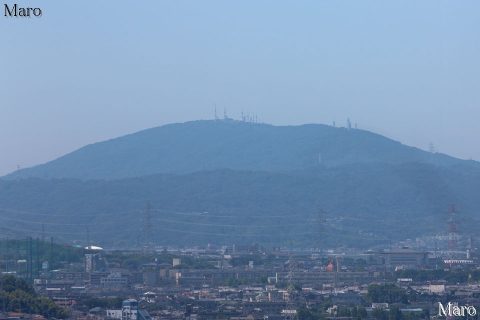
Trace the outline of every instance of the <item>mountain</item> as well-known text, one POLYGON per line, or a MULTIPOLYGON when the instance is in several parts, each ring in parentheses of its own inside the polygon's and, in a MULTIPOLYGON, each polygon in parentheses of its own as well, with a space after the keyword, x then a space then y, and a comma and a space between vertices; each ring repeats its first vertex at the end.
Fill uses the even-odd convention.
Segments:
POLYGON ((40 179, 36 178, 0 181, 0 233, 9 236, 21 234, 54 236, 61 239, 86 241, 87 236, 102 245, 127 247, 138 246, 147 241, 165 245, 197 245, 211 243, 223 244, 258 243, 268 245, 326 246, 343 245, 354 247, 366 247, 419 236, 447 233, 448 205, 455 203, 458 207, 461 232, 465 235, 476 233, 480 220, 478 213, 480 206, 480 170, 470 170, 467 175, 462 168, 442 168, 427 164, 411 163, 398 165, 358 164, 332 168, 316 168, 294 173, 283 173, 219 170, 176 175, 157 175, 117 180, 40 179))
POLYGON ((223 169, 280 172, 304 169, 321 165, 331 167, 360 163, 375 163, 396 164, 412 162, 419 162, 443 166, 469 163, 441 154, 434 154, 410 147, 377 134, 362 130, 331 127, 326 125, 312 124, 297 126, 277 126, 229 120, 219 121, 197 121, 175 124, 171 124, 149 129, 114 139, 89 145, 45 164, 17 171, 3 178, 12 179, 33 177, 48 178, 117 179, 163 173, 189 173, 198 171, 223 169))
POLYGON ((83 243, 89 238, 106 247, 133 247, 151 243, 166 245, 233 244, 257 243, 271 245, 328 247, 342 245, 365 248, 421 236, 447 234, 448 208, 452 203, 458 207, 459 228, 463 235, 475 234, 480 222, 480 166, 478 162, 461 160, 446 155, 429 153, 400 143, 368 131, 313 124, 298 126, 276 126, 227 120, 215 121, 198 121, 162 126, 87 146, 46 164, 18 171, 0 179, 0 234, 8 237, 29 235, 50 236, 83 243))

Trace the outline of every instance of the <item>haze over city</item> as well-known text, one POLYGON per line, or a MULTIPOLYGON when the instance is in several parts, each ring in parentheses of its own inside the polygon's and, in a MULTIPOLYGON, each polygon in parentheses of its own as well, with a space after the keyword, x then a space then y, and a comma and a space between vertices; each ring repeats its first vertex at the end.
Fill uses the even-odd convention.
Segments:
POLYGON ((480 301, 480 150, 478 146, 480 110, 480 2, 471 0, 379 1, 364 0, 330 1, 231 1, 209 0, 181 1, 59 1, 5 0, 0 17, 0 289, 0 319, 145 320, 387 320, 424 320, 463 317, 475 319, 480 301))
POLYGON ((24 22, 2 19, 0 51, 2 55, 0 122, 0 174, 48 161, 84 145, 167 123, 212 118, 215 103, 221 115, 226 108, 229 116, 239 118, 242 111, 257 114, 260 121, 274 124, 333 123, 343 127, 348 117, 360 127, 426 150, 431 142, 438 151, 465 159, 480 159, 480 151, 476 146, 480 130, 478 125, 480 89, 477 77, 480 72, 479 13, 480 3, 473 1, 374 2, 370 1, 279 3, 274 1, 230 3, 220 1, 174 2, 147 1, 133 11, 131 4, 115 1, 96 2, 94 10, 81 2, 43 1, 44 17, 24 22))

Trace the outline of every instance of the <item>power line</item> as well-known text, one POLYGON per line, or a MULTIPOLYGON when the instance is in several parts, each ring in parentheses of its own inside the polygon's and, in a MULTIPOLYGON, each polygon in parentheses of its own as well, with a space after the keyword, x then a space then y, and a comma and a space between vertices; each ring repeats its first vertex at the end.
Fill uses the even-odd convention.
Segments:
MULTIPOLYGON (((34 230, 26 228, 10 227, 1 226, 0 229, 12 231, 18 233, 24 233, 37 234, 41 235, 42 230, 34 230)), ((47 234, 69 235, 84 235, 84 232, 77 232, 73 231, 69 232, 55 231, 48 231, 47 234)), ((95 232, 96 234, 100 234, 102 232, 95 232)))
MULTIPOLYGON (((303 223, 288 223, 288 225, 284 224, 264 224, 260 225, 256 224, 257 225, 247 224, 242 225, 240 224, 218 224, 201 222, 185 221, 173 220, 160 218, 156 218, 155 221, 165 222, 170 223, 187 224, 192 225, 196 225, 216 227, 230 227, 234 228, 241 227, 255 228, 259 227, 263 228, 268 227, 299 226, 312 226, 312 224, 307 222, 303 223)), ((308 221, 311 222, 313 221, 308 221)))
POLYGON ((242 217, 251 219, 252 218, 294 218, 298 216, 299 215, 284 214, 286 215, 276 215, 260 214, 260 213, 254 216, 249 216, 227 215, 221 215, 213 214, 206 212, 195 211, 187 212, 178 211, 165 209, 154 209, 151 211, 158 212, 164 212, 177 215, 198 216, 208 217, 215 218, 236 218, 236 217, 240 218, 242 217))
MULTIPOLYGON (((161 212, 173 214, 178 215, 199 216, 203 216, 215 218, 225 218, 246 217, 250 219, 253 218, 292 218, 298 216, 293 214, 278 215, 258 214, 254 216, 246 216, 226 215, 222 215, 212 214, 207 212, 195 211, 179 211, 167 209, 151 209, 151 212, 161 212)), ((17 214, 33 215, 55 217, 62 217, 64 218, 72 216, 67 214, 54 214, 42 212, 36 212, 32 211, 22 210, 7 208, 0 208, 0 212, 1 211, 9 212, 17 214)), ((120 216, 123 214, 132 213, 138 213, 143 212, 140 210, 133 209, 126 211, 102 212, 91 214, 82 214, 81 217, 93 217, 120 216)))
MULTIPOLYGON (((69 217, 72 215, 66 214, 56 214, 37 212, 22 210, 13 209, 7 208, 0 208, 0 211, 8 212, 17 214, 34 215, 44 216, 59 217, 69 217)), ((113 216, 117 216, 126 213, 137 213, 141 211, 135 210, 130 210, 128 211, 115 211, 115 213, 110 212, 108 213, 101 212, 94 214, 82 214, 82 217, 96 217, 113 216)))
MULTIPOLYGON (((230 236, 257 236, 259 235, 264 236, 268 236, 268 234, 264 232, 259 231, 254 233, 250 232, 240 232, 233 234, 230 232, 226 231, 222 233, 213 232, 209 231, 198 231, 182 229, 169 228, 161 226, 160 225, 159 229, 169 232, 174 232, 190 234, 212 235, 223 236, 229 235, 230 236)), ((300 236, 312 236, 316 234, 316 233, 317 232, 313 231, 312 232, 308 232, 302 233, 295 232, 295 235, 300 236)))
POLYGON ((73 226, 87 226, 90 224, 74 223, 52 222, 36 221, 25 220, 21 219, 17 219, 6 217, 1 216, 0 219, 12 221, 14 222, 35 224, 44 225, 54 225, 73 226))

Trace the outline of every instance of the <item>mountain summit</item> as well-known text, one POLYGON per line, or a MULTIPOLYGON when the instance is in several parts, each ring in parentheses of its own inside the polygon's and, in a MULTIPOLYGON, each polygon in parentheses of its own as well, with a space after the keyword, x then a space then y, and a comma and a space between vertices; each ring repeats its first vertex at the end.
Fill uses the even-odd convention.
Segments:
POLYGON ((373 163, 395 164, 417 162, 442 166, 466 162, 441 154, 434 154, 410 147, 380 135, 365 130, 341 128, 318 124, 308 124, 296 126, 278 126, 230 120, 205 120, 165 125, 145 130, 113 139, 88 145, 50 162, 30 168, 19 170, 5 177, 9 179, 27 178, 31 177, 44 178, 117 179, 164 173, 180 174, 208 170, 225 169, 274 172, 298 170, 319 166, 332 167, 358 163, 368 164, 373 163))

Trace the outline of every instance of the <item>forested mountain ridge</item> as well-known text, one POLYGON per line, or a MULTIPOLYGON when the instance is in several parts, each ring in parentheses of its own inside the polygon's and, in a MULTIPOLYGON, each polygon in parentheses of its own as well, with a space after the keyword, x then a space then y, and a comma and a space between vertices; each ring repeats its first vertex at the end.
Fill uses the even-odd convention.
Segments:
POLYGON ((147 243, 189 245, 213 243, 251 243, 326 247, 342 245, 365 247, 419 236, 445 233, 448 207, 456 203, 462 222, 461 230, 467 234, 475 231, 480 221, 480 165, 474 161, 466 161, 440 154, 426 152, 367 131, 313 124, 298 126, 277 126, 228 120, 197 121, 158 127, 87 146, 46 164, 18 171, 0 180, 0 232, 7 236, 38 235, 45 234, 71 241, 85 242, 88 237, 110 247, 135 247, 147 243), (148 222, 151 233, 147 235, 144 228, 148 222))
POLYGON ((364 130, 341 128, 317 124, 309 124, 298 126, 277 126, 229 120, 197 121, 165 125, 86 146, 45 164, 17 171, 3 178, 12 179, 32 177, 47 178, 110 179, 117 179, 163 173, 188 173, 206 170, 227 169, 276 172, 281 171, 299 170, 320 165, 329 167, 360 163, 382 163, 395 164, 411 162, 418 162, 439 165, 478 165, 477 163, 457 159, 441 154, 434 154, 410 147, 380 135, 364 130))
POLYGON ((156 175, 118 180, 36 179, 6 180, 0 182, 0 231, 4 234, 45 234, 70 240, 85 240, 87 228, 92 239, 109 246, 135 246, 143 243, 146 206, 150 205, 151 237, 158 244, 257 243, 275 245, 329 246, 334 245, 367 246, 429 234, 445 234, 449 205, 455 203, 459 210, 464 233, 474 232, 479 222, 478 210, 480 206, 480 170, 470 170, 466 173, 464 168, 444 168, 427 164, 412 163, 396 165, 360 164, 331 168, 317 168, 291 173, 281 173, 223 170, 207 171, 178 175, 156 175))

